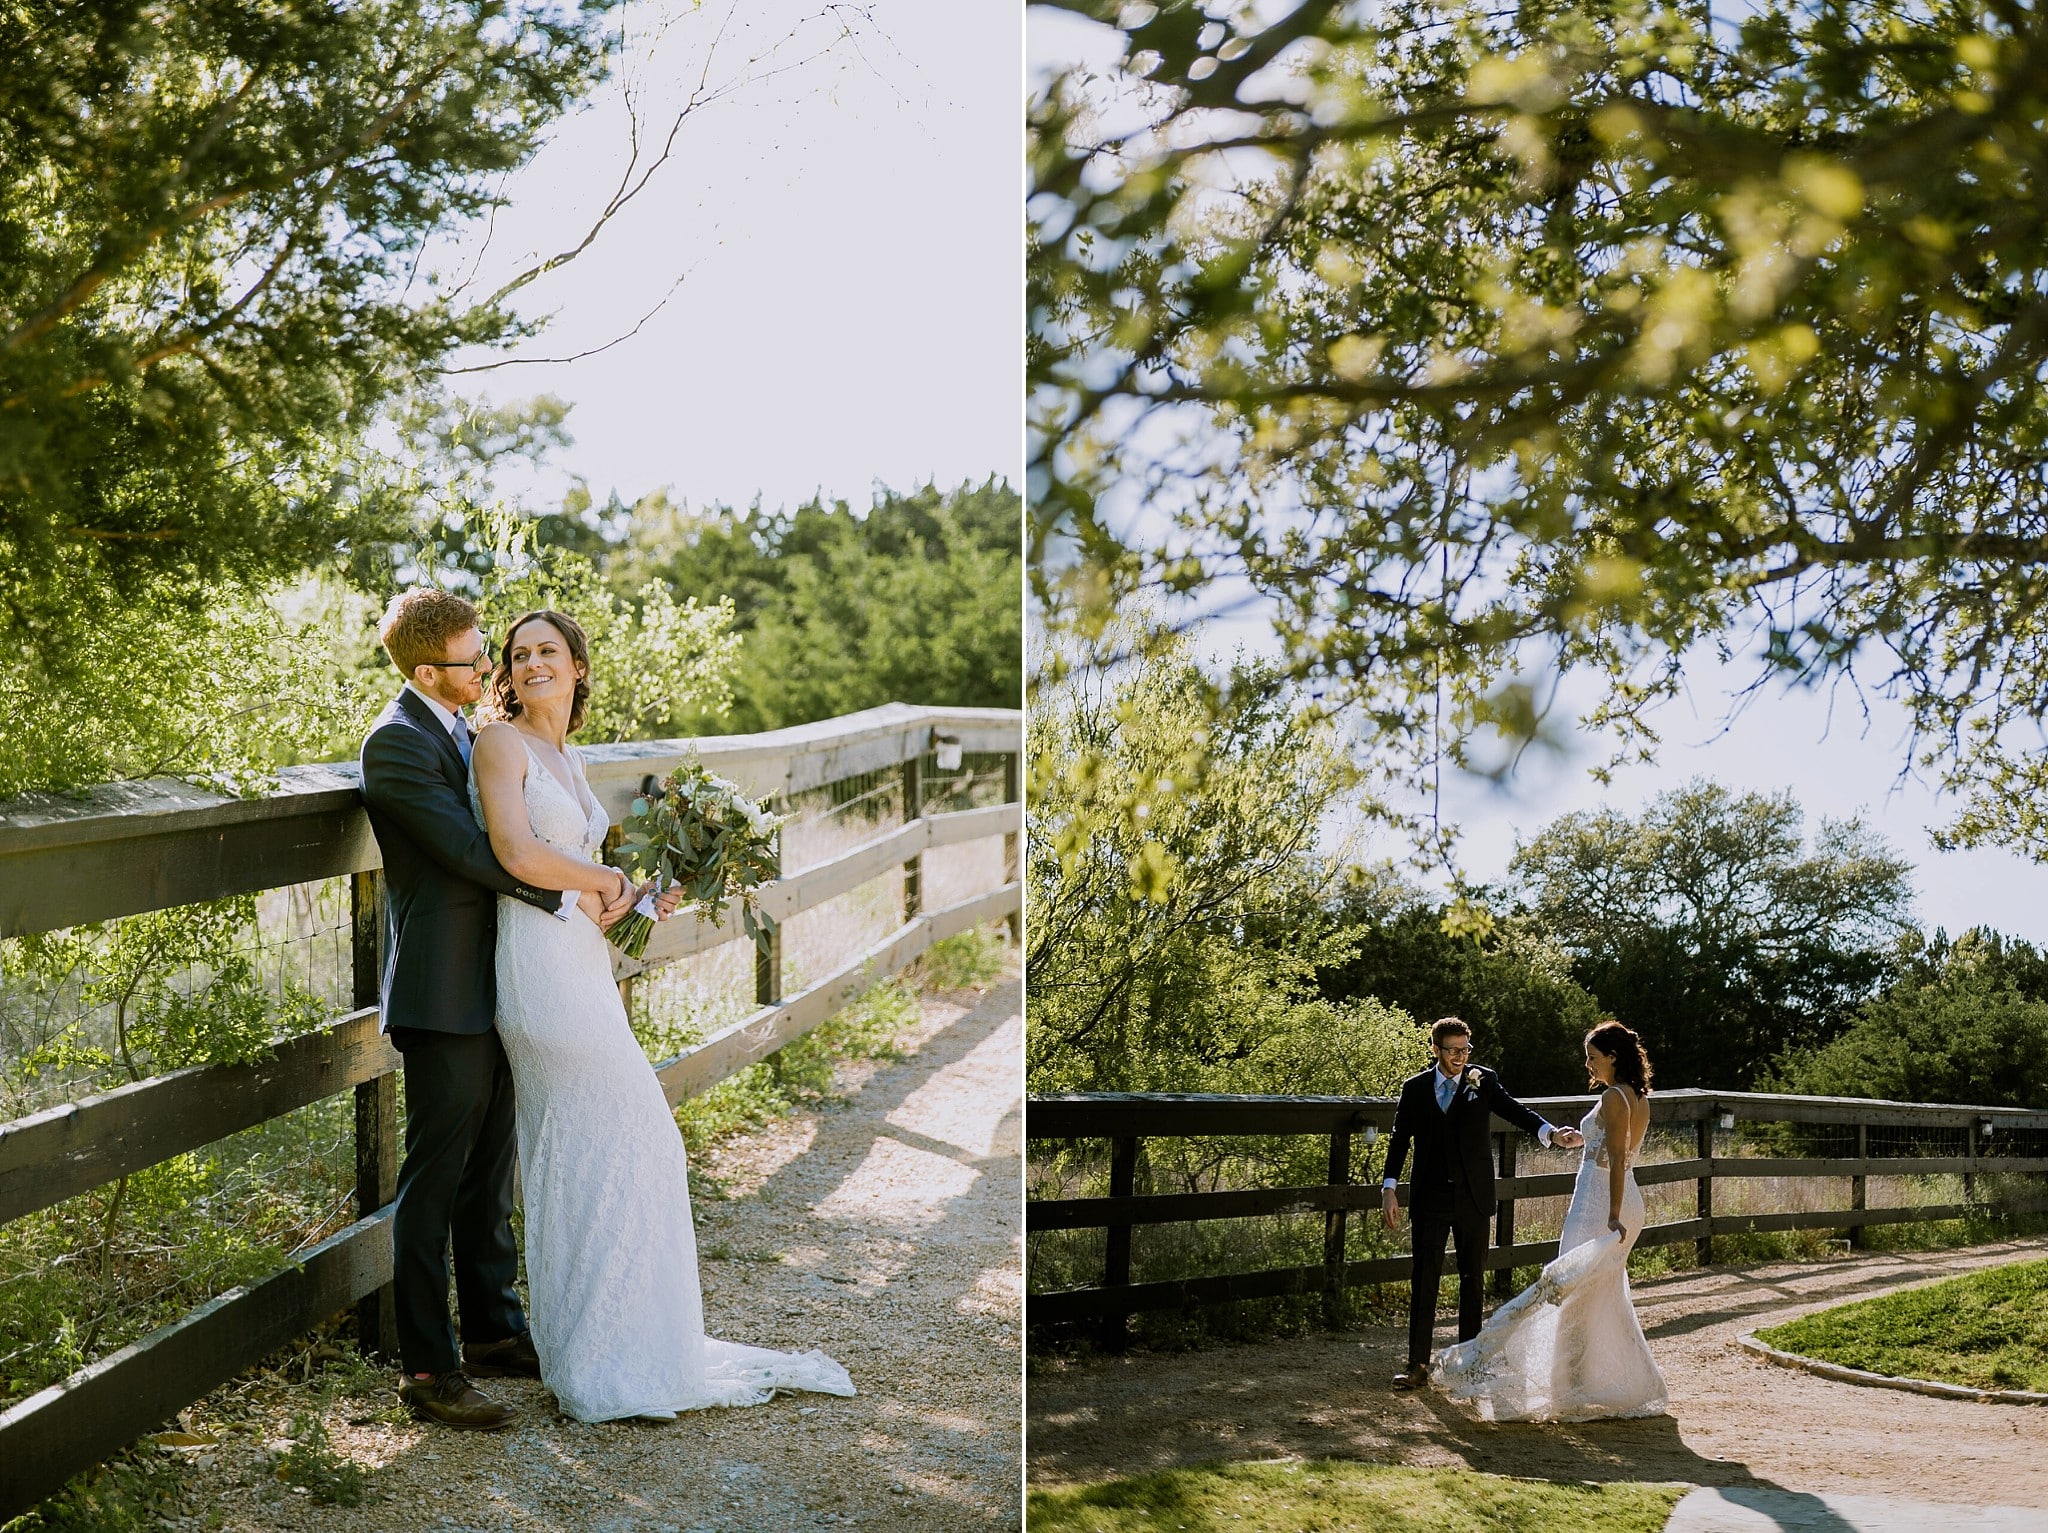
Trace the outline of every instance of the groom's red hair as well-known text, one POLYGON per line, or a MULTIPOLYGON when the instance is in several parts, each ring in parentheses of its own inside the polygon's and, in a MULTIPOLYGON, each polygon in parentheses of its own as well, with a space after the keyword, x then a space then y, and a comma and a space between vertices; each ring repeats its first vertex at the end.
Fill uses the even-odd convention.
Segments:
POLYGON ((469 601, 451 592, 426 587, 401 593, 389 603, 378 630, 383 646, 402 676, 411 681, 416 666, 448 660, 448 643, 456 637, 478 626, 478 611, 469 601))

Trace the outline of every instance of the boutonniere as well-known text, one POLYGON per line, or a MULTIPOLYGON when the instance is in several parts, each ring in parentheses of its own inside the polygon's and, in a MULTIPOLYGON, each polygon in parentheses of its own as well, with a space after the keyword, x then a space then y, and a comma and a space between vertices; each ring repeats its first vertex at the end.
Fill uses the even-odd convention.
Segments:
POLYGON ((1469 1090, 1476 1090, 1480 1082, 1480 1071, 1475 1067, 1466 1069, 1463 1078, 1463 1086, 1469 1090))

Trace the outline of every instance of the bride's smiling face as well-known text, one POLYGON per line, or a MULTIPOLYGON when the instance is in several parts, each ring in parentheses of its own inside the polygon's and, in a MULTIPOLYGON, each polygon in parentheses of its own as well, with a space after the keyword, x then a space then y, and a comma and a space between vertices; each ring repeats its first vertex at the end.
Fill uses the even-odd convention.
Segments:
POLYGON ((572 701, 577 681, 586 673, 576 664, 565 636, 553 624, 539 618, 518 626, 504 658, 515 696, 523 709, 555 702, 566 708, 572 701))

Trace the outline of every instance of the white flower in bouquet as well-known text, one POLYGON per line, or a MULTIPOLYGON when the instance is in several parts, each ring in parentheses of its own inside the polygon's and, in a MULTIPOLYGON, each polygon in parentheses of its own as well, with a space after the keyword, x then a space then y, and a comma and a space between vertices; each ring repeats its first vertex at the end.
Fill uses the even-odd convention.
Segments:
MULTIPOLYGON (((739 899, 746 931, 764 956, 768 953, 777 922, 758 908, 759 887, 780 875, 779 850, 774 836, 783 819, 765 812, 729 780, 711 773, 693 759, 676 768, 654 791, 634 799, 620 846, 621 863, 638 877, 655 879, 660 890, 682 887, 715 925, 729 900, 739 899)), ((614 926, 609 938, 631 956, 642 956, 654 923, 650 899, 614 926)))

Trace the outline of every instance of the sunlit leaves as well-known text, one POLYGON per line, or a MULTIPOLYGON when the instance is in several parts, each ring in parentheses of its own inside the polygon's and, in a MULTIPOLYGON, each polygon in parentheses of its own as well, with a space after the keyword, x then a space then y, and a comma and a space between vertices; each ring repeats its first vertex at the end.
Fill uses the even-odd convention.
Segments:
POLYGON ((1233 15, 1199 46, 1185 7, 1134 24, 1130 45, 1153 49, 1142 129, 1107 133, 1065 83, 1034 112, 1033 580, 1050 622, 1091 638, 1133 594, 1202 595, 1188 575, 1243 576, 1268 603, 1291 670, 1369 726, 1374 765, 1426 772, 1499 724, 1482 701, 1503 673, 1576 670, 1600 688, 1584 719, 1625 757, 1653 748, 1652 709, 1675 689, 1675 660, 1705 645, 1897 690, 1953 786, 1978 795, 1960 830, 2048 850, 2008 759, 2048 707, 2048 660, 2030 616, 2048 551, 2048 201, 2048 27, 2031 13, 1860 0, 1815 7, 1768 4, 1710 32, 1696 13, 1628 0, 1511 9, 1406 2, 1369 11, 1310 0, 1276 21, 1233 15), (1239 42, 1261 75, 1190 66, 1239 42))

